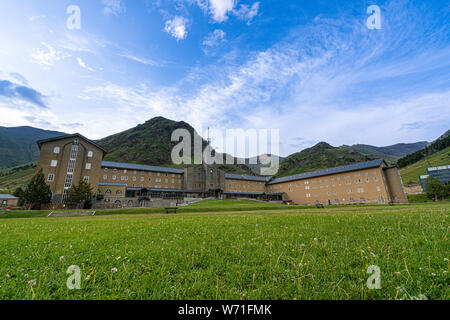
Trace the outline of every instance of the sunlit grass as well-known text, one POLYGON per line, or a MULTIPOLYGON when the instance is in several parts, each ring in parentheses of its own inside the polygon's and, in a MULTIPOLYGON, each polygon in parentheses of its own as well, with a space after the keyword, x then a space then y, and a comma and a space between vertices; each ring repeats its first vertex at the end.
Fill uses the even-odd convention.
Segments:
POLYGON ((0 219, 0 298, 5 299, 406 299, 423 295, 430 299, 449 299, 449 264, 448 218, 450 203, 397 206, 337 207, 324 209, 308 208, 273 207, 265 210, 254 209, 248 204, 247 210, 233 211, 215 210, 227 206, 232 209, 238 202, 213 202, 195 205, 207 211, 189 211, 166 215, 159 211, 136 211, 126 214, 73 218, 44 218, 0 219), (80 266, 82 273, 82 289, 70 291, 66 287, 67 269, 71 264, 80 266), (370 264, 381 267, 382 290, 367 290, 367 268, 370 264))

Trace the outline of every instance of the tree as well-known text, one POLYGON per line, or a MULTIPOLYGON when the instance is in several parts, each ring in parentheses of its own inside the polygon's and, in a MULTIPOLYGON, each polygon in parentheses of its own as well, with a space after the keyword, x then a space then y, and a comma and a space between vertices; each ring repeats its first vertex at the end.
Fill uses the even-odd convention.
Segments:
POLYGON ((438 197, 441 196, 445 196, 446 190, 446 186, 444 186, 440 180, 432 176, 429 176, 425 181, 425 186, 427 194, 430 198, 434 197, 435 201, 438 201, 438 197))
POLYGON ((50 203, 52 197, 52 193, 50 187, 46 184, 44 175, 41 169, 32 179, 28 184, 26 188, 22 194, 22 198, 27 204, 32 206, 32 209, 36 210, 40 210, 42 204, 50 203))
POLYGON ((89 209, 92 207, 92 203, 94 196, 95 196, 89 183, 81 179, 78 185, 73 185, 67 192, 66 202, 71 205, 82 206, 83 209, 89 209))
POLYGON ((25 201, 25 191, 20 187, 14 191, 13 195, 19 198, 18 204, 19 206, 23 206, 25 201))

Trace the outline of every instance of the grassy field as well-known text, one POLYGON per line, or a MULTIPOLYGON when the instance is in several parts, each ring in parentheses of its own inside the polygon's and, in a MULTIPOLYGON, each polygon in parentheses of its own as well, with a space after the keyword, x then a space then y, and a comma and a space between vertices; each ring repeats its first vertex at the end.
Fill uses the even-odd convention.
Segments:
POLYGON ((163 214, 160 209, 142 210, 99 211, 95 217, 65 218, 45 218, 47 212, 17 212, 8 217, 0 216, 0 299, 409 299, 423 295, 430 299, 450 299, 449 260, 450 244, 448 238, 450 203, 391 206, 345 206, 322 209, 271 205, 248 201, 219 201, 215 200, 180 209, 180 214, 163 214), (82 273, 81 290, 67 290, 67 267, 78 264, 82 273), (367 269, 372 264, 381 268, 381 290, 370 290, 366 287, 367 269))
POLYGON ((428 161, 424 160, 421 160, 415 163, 400 170, 401 175, 404 183, 415 182, 419 182, 419 176, 427 174, 426 169, 431 166, 432 167, 444 165, 450 165, 450 147, 446 148, 428 157, 428 161))

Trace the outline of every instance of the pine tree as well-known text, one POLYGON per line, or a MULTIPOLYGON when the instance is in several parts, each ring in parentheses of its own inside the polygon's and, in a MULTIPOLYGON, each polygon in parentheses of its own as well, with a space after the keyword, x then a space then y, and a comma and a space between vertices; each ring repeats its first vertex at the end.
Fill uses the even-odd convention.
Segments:
POLYGON ((82 206, 83 209, 88 209, 92 207, 92 203, 94 196, 91 186, 87 181, 81 180, 77 186, 73 185, 67 192, 66 203, 71 205, 82 206))
POLYGON ((44 175, 41 169, 32 179, 28 184, 25 191, 24 190, 22 195, 23 199, 27 204, 32 206, 32 209, 36 210, 40 210, 42 204, 50 203, 52 194, 50 187, 46 184, 44 175))

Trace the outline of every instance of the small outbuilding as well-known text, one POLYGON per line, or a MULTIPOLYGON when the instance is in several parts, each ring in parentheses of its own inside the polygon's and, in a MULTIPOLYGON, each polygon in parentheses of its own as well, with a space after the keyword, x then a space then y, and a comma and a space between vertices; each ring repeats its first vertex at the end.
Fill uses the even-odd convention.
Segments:
POLYGON ((9 206, 12 207, 17 207, 18 205, 19 198, 9 194, 0 194, 0 206, 1 208, 5 208, 9 206))

